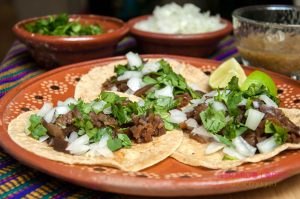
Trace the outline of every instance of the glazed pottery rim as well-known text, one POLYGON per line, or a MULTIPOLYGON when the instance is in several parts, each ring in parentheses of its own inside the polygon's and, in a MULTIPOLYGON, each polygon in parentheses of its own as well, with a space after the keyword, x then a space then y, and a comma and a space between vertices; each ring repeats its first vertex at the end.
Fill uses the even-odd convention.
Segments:
MULTIPOLYGON (((135 176, 125 176, 120 174, 93 172, 93 178, 81 176, 89 171, 79 168, 56 162, 36 155, 22 148, 18 145, 9 137, 2 121, 5 110, 0 108, 0 136, 5 139, 0 139, 0 143, 7 152, 20 161, 32 167, 44 172, 73 183, 79 184, 83 186, 99 190, 139 195, 168 196, 199 195, 203 195, 203 191, 208 195, 234 192, 252 189, 266 185, 265 183, 272 184, 296 174, 299 173, 299 164, 283 164, 275 170, 268 171, 270 175, 262 175, 266 173, 258 173, 253 177, 246 175, 236 179, 229 173, 228 178, 224 178, 220 182, 214 181, 215 182, 202 180, 196 177, 168 179, 143 178, 135 176), (43 160, 52 165, 58 166, 60 169, 54 167, 50 168, 47 164, 43 164, 38 160, 43 160), (29 159, 35 157, 34 162, 29 159), (174 189, 174 187, 182 187, 179 189, 174 189), (28 155, 24 157, 24 153, 28 155), (215 190, 216 187, 220 189, 215 190)), ((7 93, 0 101, 0 107, 5 107, 13 98, 18 98, 19 92, 28 87, 34 83, 54 75, 65 72, 72 69, 77 70, 85 68, 91 69, 95 66, 101 66, 116 61, 125 59, 125 56, 118 56, 77 63, 64 66, 47 72, 22 83, 7 93)), ((151 54, 141 56, 144 58, 156 58, 160 57, 177 59, 182 62, 192 63, 196 62, 215 65, 220 63, 212 60, 191 57, 171 55, 151 54)), ((298 84, 298 82, 280 74, 260 69, 279 79, 283 79, 285 83, 298 84)), ((263 167, 258 167, 258 171, 267 170, 263 167)), ((255 68, 249 67, 245 67, 246 70, 254 70, 255 68)))
POLYGON ((134 27, 136 23, 137 23, 148 18, 153 15, 143 15, 131 19, 128 22, 130 30, 131 33, 142 37, 154 38, 158 39, 177 40, 201 40, 212 39, 218 37, 222 37, 232 32, 233 28, 232 23, 228 20, 221 18, 221 22, 226 24, 226 26, 219 30, 205 33, 185 34, 169 34, 161 33, 146 31, 141 30, 134 27))
POLYGON ((275 10, 273 11, 282 10, 286 10, 297 9, 300 13, 300 8, 299 6, 274 4, 275 5, 269 4, 271 5, 256 5, 241 7, 234 10, 232 14, 232 17, 237 19, 251 24, 263 26, 267 26, 271 28, 277 28, 281 29, 288 28, 300 28, 300 24, 287 24, 270 22, 260 21, 241 16, 245 10, 246 11, 266 10, 275 10))
POLYGON ((106 32, 101 34, 95 35, 72 36, 65 36, 45 35, 32 33, 28 31, 23 27, 24 25, 35 21, 43 18, 47 18, 49 15, 25 19, 18 22, 13 26, 13 32, 19 37, 32 40, 37 41, 48 43, 64 42, 71 43, 82 42, 99 41, 103 41, 109 38, 117 38, 117 37, 126 35, 129 31, 129 27, 128 27, 127 23, 126 23, 120 19, 112 17, 99 15, 86 14, 70 14, 69 17, 72 18, 93 19, 101 21, 104 20, 115 23, 120 25, 118 28, 111 32, 106 32))

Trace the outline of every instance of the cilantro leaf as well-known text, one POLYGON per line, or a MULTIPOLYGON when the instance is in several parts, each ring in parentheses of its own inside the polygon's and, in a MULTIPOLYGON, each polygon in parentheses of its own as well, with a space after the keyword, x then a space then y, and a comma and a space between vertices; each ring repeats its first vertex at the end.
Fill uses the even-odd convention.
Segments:
POLYGON ((225 113, 222 111, 218 111, 214 110, 211 104, 210 104, 206 110, 201 112, 200 115, 201 120, 205 128, 206 129, 211 132, 216 133, 218 132, 226 126, 226 124, 225 113))
POLYGON ((285 128, 280 126, 269 120, 266 120, 265 127, 265 133, 270 134, 274 134, 275 142, 279 145, 281 145, 286 142, 286 141, 288 137, 288 129, 285 128))
POLYGON ((46 135, 47 131, 47 130, 42 124, 42 117, 35 114, 31 115, 29 119, 30 125, 28 128, 28 129, 30 132, 33 138, 38 139, 43 136, 46 135))
POLYGON ((240 92, 236 92, 232 91, 227 97, 227 99, 225 103, 226 103, 228 110, 228 111, 231 116, 236 116, 238 115, 240 111, 238 107, 238 104, 242 101, 243 97, 242 99, 242 93, 240 92))
POLYGON ((122 146, 127 147, 125 148, 131 147, 132 144, 130 139, 129 138, 126 134, 121 134, 121 133, 116 136, 118 136, 118 140, 119 138, 122 142, 122 146))
POLYGON ((240 89, 238 83, 238 78, 235 76, 233 76, 229 82, 227 88, 232 91, 240 91, 240 89))
POLYGON ((120 76, 124 74, 126 70, 127 72, 129 70, 127 66, 128 65, 122 65, 120 64, 118 65, 114 68, 114 72, 118 75, 116 76, 120 76))
POLYGON ((233 148, 234 148, 234 146, 232 142, 231 143, 230 139, 226 138, 226 137, 221 135, 215 134, 216 137, 218 141, 224 144, 233 148))
POLYGON ((107 145, 110 150, 113 151, 113 152, 118 150, 122 148, 122 140, 118 138, 112 138, 110 137, 107 141, 107 145))

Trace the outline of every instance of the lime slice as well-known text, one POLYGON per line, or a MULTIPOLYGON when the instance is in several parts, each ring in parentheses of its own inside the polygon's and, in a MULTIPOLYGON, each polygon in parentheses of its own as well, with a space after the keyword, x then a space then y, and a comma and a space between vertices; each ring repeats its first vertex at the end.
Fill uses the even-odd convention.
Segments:
POLYGON ((212 88, 216 89, 217 88, 225 88, 228 84, 228 82, 233 78, 231 77, 235 76, 239 79, 238 83, 240 87, 246 79, 247 77, 243 69, 239 63, 233 58, 231 58, 220 65, 211 75, 209 79, 209 84, 212 88))
POLYGON ((271 95, 276 96, 277 96, 277 89, 276 85, 270 76, 263 72, 259 71, 255 70, 257 71, 252 72, 247 78, 244 82, 241 87, 241 90, 247 90, 249 86, 253 83, 260 83, 266 86, 269 90, 271 95))

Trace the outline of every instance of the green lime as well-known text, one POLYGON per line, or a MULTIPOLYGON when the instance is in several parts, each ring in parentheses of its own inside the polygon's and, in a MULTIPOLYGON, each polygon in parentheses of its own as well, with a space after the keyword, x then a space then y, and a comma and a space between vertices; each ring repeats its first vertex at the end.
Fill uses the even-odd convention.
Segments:
POLYGON ((222 63, 211 75, 209 79, 209 84, 212 88, 216 89, 217 88, 224 88, 226 87, 233 76, 235 76, 239 79, 238 83, 240 87, 241 86, 247 77, 243 69, 239 63, 233 58, 230 59, 222 63))
POLYGON ((257 70, 253 72, 252 72, 247 78, 244 82, 241 87, 241 90, 247 90, 249 86, 253 83, 260 83, 266 86, 269 90, 271 95, 276 96, 277 96, 277 89, 276 85, 270 76, 263 72, 257 70))

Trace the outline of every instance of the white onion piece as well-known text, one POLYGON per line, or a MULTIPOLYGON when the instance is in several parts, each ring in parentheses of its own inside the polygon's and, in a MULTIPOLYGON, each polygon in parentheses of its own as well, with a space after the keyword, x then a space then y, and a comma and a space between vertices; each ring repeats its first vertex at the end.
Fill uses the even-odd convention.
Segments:
POLYGON ((276 144, 274 136, 271 137, 258 143, 256 144, 258 145, 256 145, 260 153, 267 153, 273 151, 277 146, 277 144, 276 144))
POLYGON ((199 126, 197 122, 194 118, 190 118, 184 122, 186 123, 186 124, 189 129, 193 129, 198 127, 199 126))
POLYGON ((177 109, 174 109, 169 111, 170 115, 170 119, 172 123, 174 123, 178 124, 184 122, 186 120, 187 120, 186 114, 181 111, 177 109))
POLYGON ((266 95, 260 95, 259 99, 265 102, 267 106, 271 107, 278 108, 278 105, 270 98, 266 95))
POLYGON ((138 105, 141 107, 145 106, 145 101, 141 99, 138 101, 138 105))
POLYGON ((239 153, 235 150, 231 148, 227 147, 226 146, 223 150, 224 153, 230 156, 238 159, 241 160, 245 159, 246 157, 239 153))
POLYGON ((248 114, 245 125, 246 126, 252 130, 256 130, 257 127, 263 118, 265 114, 261 112, 254 109, 248 109, 248 114))
POLYGON ((56 118, 58 115, 62 115, 68 113, 70 111, 69 107, 63 106, 58 106, 60 107, 56 107, 55 110, 55 114, 56 118))
POLYGON ((214 98, 209 98, 205 100, 206 105, 207 104, 214 103, 214 101, 215 103, 214 98))
POLYGON ((47 135, 42 136, 39 138, 39 142, 43 142, 49 138, 50 137, 46 134, 47 135))
POLYGON ((111 114, 112 112, 112 107, 111 106, 106 108, 103 110, 104 115, 105 114, 111 114))
POLYGON ((140 78, 144 75, 139 71, 125 71, 124 74, 118 77, 117 78, 118 81, 120 81, 132 78, 133 77, 138 77, 140 78))
POLYGON ((89 150, 88 155, 95 156, 97 156, 102 155, 102 156, 110 158, 113 157, 113 152, 109 150, 109 148, 107 146, 107 140, 109 139, 108 135, 103 135, 101 139, 98 143, 94 143, 90 145, 90 152, 89 150))
POLYGON ((131 90, 135 92, 136 91, 143 87, 142 79, 138 77, 133 77, 131 78, 127 81, 127 85, 131 90))
POLYGON ((69 106, 71 104, 77 104, 77 100, 73 98, 68 98, 63 102, 64 104, 64 106, 69 106))
POLYGON ((182 108, 182 112, 186 113, 189 112, 193 111, 194 109, 194 107, 192 106, 187 106, 182 108))
POLYGON ((199 99, 193 99, 189 101, 195 106, 200 105, 198 104, 204 103, 205 99, 203 98, 199 99))
POLYGON ((86 153, 86 152, 90 150, 90 147, 87 145, 80 145, 76 146, 76 148, 71 149, 73 150, 69 150, 71 154, 77 155, 81 155, 86 153))
POLYGON ((97 102, 92 105, 92 109, 96 112, 98 112, 102 111, 104 107, 107 103, 105 101, 101 100, 102 101, 97 102))
POLYGON ((142 70, 143 75, 144 74, 147 74, 153 72, 157 72, 160 68, 160 63, 156 62, 149 62, 149 61, 145 64, 144 65, 144 66, 142 70))
POLYGON ((78 136, 77 132, 73 132, 69 135, 68 142, 70 143, 74 142, 78 137, 78 136))
POLYGON ((240 106, 245 106, 247 102, 247 100, 243 98, 242 101, 237 105, 240 106))
POLYGON ((118 91, 118 88, 115 86, 114 86, 109 90, 114 91, 118 91))
POLYGON ((155 93, 155 97, 159 98, 161 96, 169 97, 173 98, 174 97, 173 94, 173 87, 168 85, 168 86, 165 87, 159 90, 156 90, 155 93))
POLYGON ((243 155, 247 157, 252 156, 255 154, 256 150, 256 148, 247 143, 241 136, 237 136, 239 137, 234 138, 232 141, 235 147, 236 147, 236 151, 243 155))
POLYGON ((37 112, 37 115, 43 117, 53 108, 53 104, 50 102, 45 102, 41 109, 37 112))
POLYGON ((254 108, 258 109, 260 106, 258 101, 253 101, 253 103, 252 103, 254 108))
POLYGON ((71 143, 69 143, 68 148, 67 146, 66 150, 70 151, 71 154, 80 155, 86 153, 90 148, 87 144, 89 143, 89 139, 88 134, 87 136, 86 134, 78 138, 71 143))
POLYGON ((194 135, 197 135, 202 137, 206 139, 214 137, 211 135, 213 134, 211 134, 202 126, 195 128, 190 132, 194 135))
POLYGON ((199 86, 197 84, 193 83, 187 83, 189 87, 193 89, 194 90, 201 90, 199 86))
POLYGON ((57 102, 57 106, 60 107, 61 106, 65 106, 64 102, 59 100, 57 102))
POLYGON ((222 103, 217 101, 214 101, 212 105, 215 110, 220 111, 227 111, 227 107, 222 103))
POLYGON ((134 90, 133 92, 130 88, 128 89, 123 93, 130 95, 134 94, 134 90))
POLYGON ((137 53, 129 52, 124 56, 126 56, 128 63, 129 66, 132 67, 137 67, 142 65, 142 60, 138 54, 137 53))
POLYGON ((55 113, 56 109, 54 108, 52 109, 43 117, 46 122, 48 123, 52 123, 55 119, 55 113))
POLYGON ((216 142, 211 142, 207 147, 205 151, 205 154, 208 154, 206 155, 214 153, 224 148, 226 145, 222 143, 216 142))

